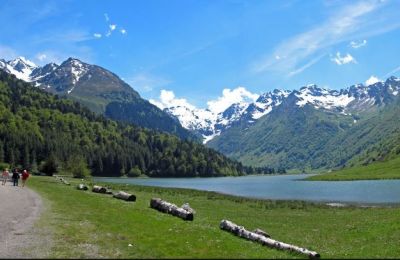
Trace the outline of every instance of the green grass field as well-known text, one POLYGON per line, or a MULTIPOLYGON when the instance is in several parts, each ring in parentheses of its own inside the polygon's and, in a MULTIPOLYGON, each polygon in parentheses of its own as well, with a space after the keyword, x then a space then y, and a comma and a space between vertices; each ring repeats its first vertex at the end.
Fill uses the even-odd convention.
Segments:
POLYGON ((336 181, 341 180, 345 181, 356 180, 363 180, 386 179, 400 179, 400 156, 398 158, 383 162, 377 162, 366 166, 362 166, 347 168, 341 170, 314 176, 308 178, 307 180, 330 181, 336 181))
POLYGON ((295 201, 273 201, 250 199, 194 190, 106 184, 114 190, 124 190, 137 195, 137 202, 127 202, 115 199, 110 195, 97 194, 90 191, 79 191, 75 189, 76 180, 71 180, 72 186, 65 185, 53 177, 43 177, 33 176, 29 181, 28 186, 35 190, 44 198, 47 208, 37 224, 40 228, 51 230, 53 241, 51 245, 51 257, 58 258, 244 258, 303 258, 303 256, 268 248, 259 244, 242 239, 219 229, 219 224, 222 219, 228 219, 250 230, 260 228, 266 231, 275 239, 320 252, 322 258, 400 258, 400 208, 359 208, 355 207, 335 208, 320 204, 295 201), (173 216, 159 212, 149 207, 151 197, 159 197, 179 206, 188 201, 196 211, 194 222, 188 222, 173 216))

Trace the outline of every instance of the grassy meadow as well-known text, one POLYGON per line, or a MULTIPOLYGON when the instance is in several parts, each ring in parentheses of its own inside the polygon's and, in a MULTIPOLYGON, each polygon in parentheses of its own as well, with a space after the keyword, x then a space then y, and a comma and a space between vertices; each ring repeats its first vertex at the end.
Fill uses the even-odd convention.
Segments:
POLYGON ((268 232, 274 239, 300 246, 319 252, 322 258, 398 258, 400 254, 400 224, 399 220, 400 208, 396 207, 378 208, 340 207, 330 207, 325 205, 298 201, 274 201, 251 199, 195 190, 107 184, 113 191, 123 190, 137 195, 137 202, 130 202, 114 199, 111 195, 97 194, 90 191, 77 191, 76 186, 79 180, 69 179, 71 186, 64 185, 54 177, 32 176, 27 185, 42 196, 47 207, 36 226, 50 231, 53 243, 49 244, 51 257, 58 258, 242 258, 305 258, 303 256, 268 248, 259 244, 242 239, 220 229, 219 224, 222 219, 228 219, 250 230, 260 228, 268 232), (194 222, 188 222, 168 214, 162 213, 148 207, 151 197, 158 197, 178 205, 188 202, 196 211, 194 222))
POLYGON ((323 174, 313 176, 308 178, 307 180, 330 181, 338 181, 365 180, 388 179, 400 179, 400 157, 383 162, 377 162, 370 164, 366 166, 358 166, 323 174))

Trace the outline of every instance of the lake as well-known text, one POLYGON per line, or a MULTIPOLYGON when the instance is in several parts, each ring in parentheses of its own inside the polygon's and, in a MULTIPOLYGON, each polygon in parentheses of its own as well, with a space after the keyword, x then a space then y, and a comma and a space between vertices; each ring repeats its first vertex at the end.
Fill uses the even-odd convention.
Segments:
POLYGON ((228 194, 255 198, 281 200, 299 200, 325 202, 352 203, 400 203, 400 180, 374 180, 352 181, 307 181, 301 180, 311 175, 266 175, 262 176, 225 177, 211 178, 124 178, 94 178, 95 181, 132 184, 150 186, 186 188, 209 191, 213 191, 228 194))

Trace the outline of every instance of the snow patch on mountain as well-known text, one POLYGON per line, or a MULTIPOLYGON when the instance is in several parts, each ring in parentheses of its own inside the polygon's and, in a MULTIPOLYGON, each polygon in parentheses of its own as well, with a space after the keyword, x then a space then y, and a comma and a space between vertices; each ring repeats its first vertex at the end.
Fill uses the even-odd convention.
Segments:
MULTIPOLYGON (((292 91, 284 90, 280 90, 276 89, 272 92, 268 92, 264 94, 261 95, 253 104, 254 108, 252 110, 250 107, 252 106, 249 106, 249 113, 251 114, 252 119, 256 120, 267 114, 271 112, 273 108, 281 104, 281 103, 291 92, 292 91)), ((251 123, 256 122, 251 120, 249 121, 253 121, 249 123, 251 123)))
POLYGON ((346 93, 341 92, 334 90, 329 90, 324 88, 320 88, 315 85, 307 85, 309 86, 302 87, 299 92, 296 96, 297 96, 299 100, 296 104, 300 107, 302 107, 307 104, 312 104, 316 109, 323 108, 329 110, 336 108, 345 107, 351 102, 355 99, 355 98, 346 93))
MULTIPOLYGON (((88 68, 81 63, 80 61, 73 59, 71 62, 71 72, 73 76, 72 83, 74 86, 80 79, 80 78, 88 72, 88 68)), ((73 86, 68 92, 69 93, 73 90, 73 86)))
POLYGON ((0 68, 11 74, 15 75, 17 78, 25 81, 30 82, 32 81, 30 76, 32 73, 38 66, 36 65, 32 62, 23 57, 18 57, 18 58, 6 62, 6 61, 2 60, 0 63, 0 68))
POLYGON ((208 108, 205 109, 199 108, 189 103, 186 99, 176 98, 173 92, 174 91, 162 90, 160 95, 159 100, 149 99, 150 103, 154 104, 179 120, 182 126, 188 129, 199 132, 204 137, 204 143, 219 135, 224 128, 228 127, 233 122, 239 120, 248 107, 250 103, 255 102, 259 96, 250 92, 243 87, 239 87, 234 89, 224 89, 221 96, 214 100, 207 102, 208 108))

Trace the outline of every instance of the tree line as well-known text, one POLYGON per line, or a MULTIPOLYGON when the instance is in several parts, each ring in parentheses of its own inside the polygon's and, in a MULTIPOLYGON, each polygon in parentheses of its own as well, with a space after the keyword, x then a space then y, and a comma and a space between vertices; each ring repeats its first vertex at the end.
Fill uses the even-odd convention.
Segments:
POLYGON ((78 103, 71 100, 47 93, 0 70, 0 162, 5 162, 11 165, 20 165, 25 168, 38 169, 49 174, 62 168, 79 173, 83 172, 97 176, 133 176, 146 175, 152 177, 190 177, 235 176, 251 173, 270 173, 265 169, 245 167, 240 163, 232 160, 217 152, 198 143, 188 140, 184 141, 175 136, 139 127, 131 124, 118 122, 107 119, 101 115, 96 115, 78 103))

